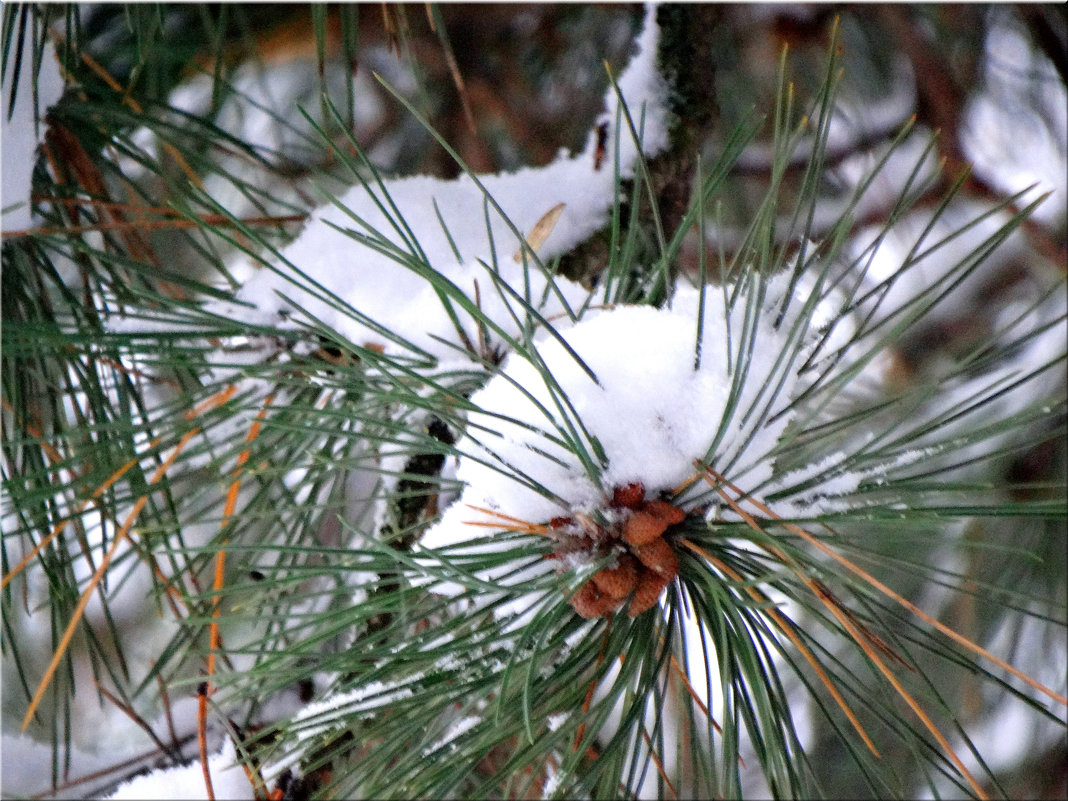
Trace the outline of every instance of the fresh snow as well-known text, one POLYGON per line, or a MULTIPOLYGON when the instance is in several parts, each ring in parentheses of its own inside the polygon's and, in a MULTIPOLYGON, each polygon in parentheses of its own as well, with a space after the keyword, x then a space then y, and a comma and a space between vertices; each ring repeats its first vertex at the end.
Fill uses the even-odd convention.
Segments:
MULTIPOLYGON (((745 414, 764 405, 777 412, 807 386, 805 377, 775 359, 790 347, 791 326, 814 286, 802 282, 782 325, 773 322, 787 289, 784 279, 771 280, 761 311, 749 322, 743 297, 729 309, 719 289, 679 289, 666 307, 622 306, 604 311, 590 308, 587 289, 542 271, 530 258, 512 258, 540 219, 562 205, 561 215, 536 253, 545 262, 568 251, 606 223, 615 195, 615 180, 633 175, 640 155, 654 156, 668 143, 664 90, 655 67, 658 31, 650 7, 634 58, 617 83, 636 121, 645 119, 639 148, 619 119, 616 92, 609 91, 601 119, 620 149, 597 170, 595 131, 580 154, 563 154, 546 167, 444 181, 422 175, 358 185, 313 213, 299 237, 278 252, 231 266, 245 280, 235 303, 212 301, 204 305, 211 313, 286 328, 309 316, 351 341, 396 355, 409 353, 408 343, 445 362, 482 333, 466 302, 503 327, 507 336, 518 336, 525 316, 523 305, 501 288, 508 285, 556 326, 561 339, 542 333, 529 350, 511 352, 498 375, 470 399, 477 408, 458 447, 464 456, 444 469, 463 483, 462 493, 423 538, 422 548, 504 550, 515 542, 471 545, 491 532, 470 521, 508 524, 500 514, 538 524, 560 515, 603 511, 613 487, 640 480, 649 498, 683 484, 715 443, 713 463, 742 487, 785 496, 773 508, 786 517, 843 509, 861 481, 931 454, 926 449, 907 452, 890 464, 850 466, 846 450, 778 472, 775 451, 794 416, 745 414), (755 325, 756 346, 733 414, 728 407, 747 325, 755 325), (458 332, 429 276, 445 287, 464 333, 458 332), (339 309, 306 289, 310 280, 336 295, 339 309), (573 455, 577 446, 587 451, 597 469, 592 473, 573 455), (399 258, 381 253, 345 230, 369 237, 399 258), (703 333, 698 337, 699 303, 704 302, 703 333), (791 495, 791 488, 809 480, 815 484, 791 495)), ((874 229, 858 239, 854 253, 873 280, 887 280, 889 291, 876 316, 890 314, 914 297, 918 288, 950 283, 943 265, 964 261, 975 242, 1005 222, 994 216, 928 255, 899 282, 900 265, 932 220, 922 212, 906 218, 888 236, 874 229), (873 256, 864 247, 878 237, 880 246, 873 256)), ((298 743, 344 724, 349 713, 371 714, 412 692, 411 687, 374 683, 305 707, 294 719, 298 743)), ((136 778, 112 798, 206 797, 201 766, 197 763, 136 778)), ((209 762, 218 797, 252 798, 252 788, 229 742, 209 762)), ((991 258, 935 309, 934 315, 965 318, 999 261, 991 258)), ((718 676, 706 676, 696 623, 686 615, 686 672, 701 696, 718 689, 718 676)), ((1021 362, 1033 367, 1063 356, 1061 316, 1050 331, 1026 344, 1021 362)), ((218 358, 240 375, 241 363, 258 364, 273 345, 269 339, 234 340, 218 358)), ((814 310, 793 366, 804 360, 820 325, 839 318, 835 305, 826 301, 814 310)), ((979 212, 957 206, 938 222, 927 242, 956 229, 979 212)), ((712 502, 709 514, 732 518, 700 482, 679 501, 683 506, 712 502)), ((996 171, 996 159, 975 154, 996 184, 1020 189, 1019 169, 1006 178, 996 171)), ((114 330, 157 331, 168 328, 162 319, 114 321, 114 330)), ((946 408, 974 396, 978 383, 966 380, 945 395, 946 408)), ((211 433, 215 442, 248 429, 249 415, 211 433)), ((528 596, 496 610, 497 615, 524 613, 534 601, 528 596)), ((552 569, 542 560, 509 580, 523 582, 552 569)), ((848 325, 838 327, 824 346, 824 354, 849 339, 848 325)), ((480 719, 457 720, 437 747, 458 736, 480 719)), ((968 126, 985 127, 985 98, 970 110, 968 126)), ((457 595, 461 586, 435 579, 435 591, 457 595)), ((267 393, 268 383, 244 377, 244 387, 267 393)), ((544 792, 549 795, 560 779, 550 765, 544 792)), ((590 633, 592 622, 572 635, 567 646, 590 633)), ((514 565, 478 577, 496 581, 514 565)), ((1014 237, 1003 258, 1015 256, 1020 246, 1014 237)), ((1003 752, 1000 761, 1013 762, 1019 754, 1003 752)), ((549 728, 564 724, 564 716, 553 716, 549 728)), ((715 712, 721 702, 704 697, 715 712)))
MULTIPOLYGON (((649 499, 680 486, 694 476, 696 460, 704 460, 713 446, 712 463, 734 483, 762 494, 789 487, 800 476, 826 476, 819 488, 806 488, 805 496, 840 496, 854 491, 865 474, 835 468, 845 459, 840 455, 825 458, 803 472, 775 476, 776 446, 795 414, 785 407, 807 385, 807 379, 778 357, 785 352, 809 353, 820 329, 802 324, 823 320, 830 297, 813 307, 807 319, 801 308, 810 288, 791 301, 781 323, 776 319, 787 292, 786 276, 768 281, 763 308, 749 319, 744 296, 731 306, 716 288, 705 292, 701 336, 697 336, 701 293, 685 286, 677 291, 669 307, 625 306, 593 313, 557 337, 547 334, 533 344, 536 357, 511 353, 499 374, 472 396, 467 432, 457 446, 461 453, 455 476, 465 485, 461 494, 422 538, 423 548, 486 553, 514 547, 509 539, 485 540, 491 529, 471 523, 496 524, 503 530, 514 528, 507 518, 538 524, 579 513, 613 514, 609 506, 613 488, 640 482, 649 499), (752 350, 752 358, 743 371, 739 350, 752 350), (580 448, 588 452, 593 471, 575 455, 580 448), (743 344, 749 330, 760 347, 743 344), (736 376, 738 404, 730 403, 736 376), (766 406, 771 415, 755 413, 766 406)), ((525 581, 550 570, 544 561, 508 577, 509 585, 525 581)), ((506 564, 477 574, 483 581, 500 582, 516 565, 506 564)), ((533 599, 525 598, 497 609, 501 616, 527 610, 533 599)), ((433 586, 439 592, 456 596, 463 587, 443 580, 433 586)), ((679 502, 709 489, 702 481, 679 502)), ((827 510, 813 498, 808 514, 827 510)))
MULTIPOLYGON (((189 765, 156 771, 136 778, 120 786, 118 790, 108 797, 109 801, 144 799, 184 801, 209 798, 202 764, 197 760, 189 765)), ((253 786, 244 768, 237 760, 235 746, 228 739, 219 753, 209 756, 208 765, 214 798, 230 801, 253 801, 256 797, 253 786)))
POLYGON ((668 144, 663 85, 655 66, 658 35, 654 9, 648 9, 637 52, 616 84, 641 134, 641 150, 634 141, 624 118, 616 130, 619 102, 614 89, 609 91, 601 123, 609 126, 609 141, 619 137, 618 163, 609 158, 596 165, 597 133, 591 130, 586 147, 577 155, 562 154, 547 166, 473 178, 468 173, 451 182, 423 175, 362 183, 314 212, 298 237, 276 255, 261 257, 270 267, 257 267, 257 260, 234 266, 234 273, 251 275, 235 296, 239 305, 223 302, 208 304, 209 311, 271 325, 289 326, 306 315, 359 345, 379 347, 391 353, 408 353, 407 343, 440 358, 455 358, 457 347, 480 340, 479 324, 457 293, 516 336, 526 315, 522 304, 499 286, 511 287, 544 316, 568 318, 588 300, 588 291, 574 282, 550 275, 526 257, 514 259, 538 221, 561 203, 564 209, 537 253, 543 262, 571 250, 606 223, 615 198, 616 172, 623 179, 635 174, 639 154, 654 155, 668 144), (461 337, 441 297, 424 272, 428 268, 449 285, 450 303, 465 333, 461 337), (308 282, 321 284, 337 296, 333 304, 306 289, 308 282), (352 237, 349 231, 374 240, 373 247, 352 237), (369 321, 404 340, 396 342, 369 321))
POLYGON ((453 722, 443 737, 424 750, 424 755, 429 757, 436 751, 451 744, 456 739, 466 732, 473 728, 481 722, 483 718, 476 716, 466 716, 453 722))
MULTIPOLYGON (((357 344, 381 348, 391 353, 408 353, 408 347, 380 334, 385 330, 440 359, 453 359, 464 338, 458 335, 440 298, 426 278, 336 229, 341 226, 367 235, 366 222, 385 237, 379 244, 413 255, 409 241, 418 242, 418 259, 514 336, 518 336, 526 318, 523 306, 499 287, 512 287, 544 316, 561 326, 589 300, 589 292, 577 284, 545 273, 526 254, 513 258, 540 219, 562 203, 561 214, 535 252, 545 262, 568 251, 606 223, 615 198, 616 180, 634 175, 639 155, 653 156, 668 144, 663 85, 655 66, 658 37, 654 8, 650 7, 631 62, 618 78, 617 86, 641 132, 641 147, 632 139, 614 89, 608 93, 599 125, 608 126, 609 155, 599 167, 595 163, 597 131, 591 131, 586 147, 578 154, 563 153, 548 166, 492 175, 446 181, 424 176, 393 178, 367 186, 359 185, 313 213, 299 236, 277 254, 265 254, 262 261, 247 257, 230 266, 230 273, 244 279, 235 303, 210 300, 203 305, 210 314, 293 329, 306 312, 357 344), (336 294, 340 305, 357 310, 358 318, 325 304, 306 290, 308 280, 336 294), (610 145, 618 139, 618 159, 610 145)), ((240 442, 270 385, 245 370, 276 354, 278 346, 271 338, 243 338, 227 340, 211 357, 217 382, 236 381, 242 393, 249 393, 247 411, 204 433, 214 443, 240 442)), ((116 315, 107 323, 114 332, 143 333, 186 329, 186 323, 141 309, 137 317, 116 315)), ((470 313, 453 301, 469 341, 478 342, 482 332, 470 313)), ((256 113, 232 124, 255 125, 259 144, 273 147, 256 113)), ((325 701, 327 708, 354 701, 372 688, 325 701)), ((327 710, 313 705, 298 718, 303 723, 327 710)), ((196 85, 185 95, 175 96, 176 107, 193 102, 196 85)), ((302 740, 322 730, 328 723, 299 729, 302 740)), ((164 388, 153 405, 172 404, 164 388)), ((210 458, 207 453, 186 463, 196 468, 210 458)), ((160 797, 145 783, 143 795, 160 797)), ((506 345, 492 331, 493 346, 506 345)), ((130 368, 153 370, 151 365, 134 364, 130 368)))

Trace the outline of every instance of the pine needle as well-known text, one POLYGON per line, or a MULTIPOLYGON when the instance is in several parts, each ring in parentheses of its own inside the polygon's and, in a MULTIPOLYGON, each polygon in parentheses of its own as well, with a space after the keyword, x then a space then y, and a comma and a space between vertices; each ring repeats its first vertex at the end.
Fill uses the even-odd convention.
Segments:
MULTIPOLYGON (((770 607, 765 611, 782 632, 800 652, 848 719, 871 753, 877 758, 882 757, 870 737, 836 686, 811 651, 801 640, 795 627, 789 619, 775 608, 770 607)), ((682 545, 700 556, 737 582, 744 583, 743 577, 721 560, 688 540, 681 540, 682 545)), ((770 600, 754 587, 745 584, 744 590, 758 603, 766 603, 770 600)))
MULTIPOLYGON (((111 545, 81 596, 65 632, 58 645, 51 661, 31 701, 21 725, 22 731, 27 728, 51 681, 72 639, 83 614, 97 586, 104 576, 119 546, 125 542, 131 528, 147 502, 149 496, 143 495, 138 498, 130 512, 115 536, 111 545)), ((192 438, 199 432, 199 428, 194 428, 183 436, 167 459, 162 463, 149 480, 149 486, 157 483, 163 476, 192 438)))
MULTIPOLYGON (((1059 694, 1005 662, 977 644, 938 621, 864 570, 829 547, 798 526, 783 522, 783 526, 863 579, 873 587, 898 603, 924 621, 962 646, 985 658, 1004 670, 1062 705, 1068 705, 1068 697, 1059 694)), ((711 468, 706 469, 719 482, 729 488, 762 512, 772 518, 782 520, 772 510, 755 498, 745 495, 742 491, 718 474, 711 468)))

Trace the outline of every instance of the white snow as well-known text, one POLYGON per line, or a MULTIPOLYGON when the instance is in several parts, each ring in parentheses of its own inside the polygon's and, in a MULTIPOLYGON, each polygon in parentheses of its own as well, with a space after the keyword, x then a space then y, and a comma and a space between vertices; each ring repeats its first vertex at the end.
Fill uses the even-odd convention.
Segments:
MULTIPOLYGON (((209 798, 202 765, 198 760, 189 765, 156 771, 136 778, 120 786, 117 791, 108 797, 109 801, 148 799, 163 801, 170 799, 178 801, 209 798)), ((219 753, 209 756, 208 767, 211 777, 213 794, 216 799, 232 801, 252 801, 256 798, 253 786, 245 770, 237 761, 235 746, 228 739, 219 753)))
POLYGON ((886 283, 885 292, 864 303, 865 312, 878 300, 875 319, 886 318, 908 306, 922 293, 928 292, 928 299, 946 292, 926 315, 924 325, 947 323, 976 316, 988 306, 989 286, 1024 253, 1025 242, 1018 232, 1011 233, 997 248, 976 265, 976 256, 988 248, 1011 218, 1007 211, 993 212, 992 203, 960 200, 939 214, 921 208, 903 217, 893 227, 872 226, 860 231, 848 246, 848 258, 856 260, 871 283, 886 283))
POLYGON ((1040 193, 1052 190, 1053 195, 1036 209, 1033 219, 1052 227, 1062 224, 1068 200, 1068 93, 1053 64, 1029 42, 1017 23, 998 14, 987 32, 983 89, 970 99, 962 119, 961 146, 977 172, 998 190, 1009 196, 1036 184, 1020 205, 1031 201, 1040 193))
POLYGON ((452 743, 452 741, 459 737, 482 721, 482 718, 475 716, 466 716, 453 722, 443 737, 430 746, 424 749, 424 755, 429 756, 439 749, 452 743))
MULTIPOLYGON (((776 358, 790 347, 801 305, 817 287, 807 279, 799 284, 783 324, 773 323, 787 285, 782 278, 743 290, 768 292, 760 311, 750 320, 744 299, 729 309, 720 290, 679 289, 666 307, 622 306, 604 311, 586 308, 588 290, 512 255, 546 212, 563 203, 562 215, 537 251, 543 262, 565 253, 604 225, 614 200, 616 176, 632 176, 640 153, 653 156, 667 144, 664 91, 654 64, 658 32, 650 8, 636 55, 618 83, 635 119, 646 119, 641 146, 632 141, 625 124, 617 131, 617 98, 609 92, 602 121, 619 140, 619 161, 594 168, 595 133, 578 155, 562 154, 546 167, 446 181, 418 175, 359 186, 314 212, 299 237, 262 265, 247 259, 232 269, 246 278, 235 303, 208 302, 211 312, 289 328, 308 315, 356 343, 403 354, 409 343, 443 361, 453 359, 465 340, 479 342, 481 330, 467 304, 475 304, 509 336, 518 337, 526 314, 506 286, 555 323, 560 339, 542 332, 529 348, 511 352, 498 375, 474 395, 459 462, 446 467, 465 487, 421 541, 424 548, 485 553, 514 547, 513 539, 470 544, 492 532, 472 520, 512 527, 503 515, 532 523, 605 509, 614 487, 640 481, 650 498, 691 478, 695 461, 713 455, 713 464, 744 488, 787 493, 774 509, 788 517, 846 508, 861 479, 916 460, 929 451, 911 450, 891 464, 848 468, 845 449, 784 473, 776 470, 776 448, 794 415, 746 414, 765 405, 778 412, 806 386, 806 379, 776 358), (732 413, 730 398, 750 325, 756 343, 732 413), (340 309, 311 293, 297 271, 336 296, 340 309), (459 335, 433 282, 445 288, 465 334, 459 335), (409 266, 337 228, 369 236, 409 266), (790 488, 811 479, 816 484, 790 495, 790 488), (588 453, 593 469, 576 458, 576 449, 588 453), (698 303, 705 303, 700 336, 698 303)), ((959 239, 950 240, 905 274, 899 268, 931 220, 923 211, 902 220, 886 237, 874 228, 856 239, 852 252, 860 258, 868 242, 881 237, 880 247, 867 263, 872 279, 908 278, 891 284, 880 316, 906 305, 919 289, 948 285, 947 267, 966 260, 972 247, 1006 221, 992 216, 959 239)), ((371 714, 413 692, 411 686, 373 683, 305 707, 294 719, 298 744, 344 724, 350 714, 371 714)), ((205 797, 199 763, 134 779, 113 798, 205 797)), ((940 303, 932 316, 965 317, 995 270, 1021 251, 1016 238, 940 303)), ((683 615, 689 645, 682 662, 699 697, 717 711, 718 676, 707 676, 695 621, 683 615)), ((210 760, 218 797, 252 798, 252 788, 229 743, 210 760)), ((267 393, 266 382, 240 376, 240 364, 261 362, 270 341, 230 341, 222 360, 245 388, 267 393)), ((1063 356, 1063 324, 1028 344, 1013 370, 1063 356)), ((800 333, 799 360, 805 356, 818 328, 840 318, 829 299, 820 304, 800 333)), ((958 205, 933 227, 928 243, 984 210, 958 205)), ((246 430, 255 405, 211 434, 215 442, 246 430)), ((498 616, 524 615, 541 595, 530 593, 494 610, 498 616)), ((552 570, 551 563, 539 560, 506 580, 516 586, 552 570)), ((943 407, 975 396, 977 381, 948 388, 943 407)), ((232 121, 249 139, 267 137, 261 117, 232 121)), ((478 723, 479 717, 457 719, 431 752, 478 723)), ((114 330, 163 330, 163 320, 115 321, 114 330)), ((834 330, 824 352, 850 340, 847 320, 834 330)), ((500 582, 515 564, 477 574, 484 581, 500 582)), ((434 591, 457 596, 463 586, 434 578, 434 591)), ((968 123, 983 128, 989 111, 980 100, 968 123)), ((380 467, 393 468, 403 457, 384 448, 380 467)), ((586 565, 580 552, 560 561, 574 570, 586 565)), ((1018 189, 1023 169, 1014 169, 1004 186, 1018 189)), ((688 504, 708 487, 700 483, 678 503, 688 504)), ((550 795, 559 777, 549 768, 544 792, 550 795)), ((593 623, 572 635, 566 647, 590 633, 593 623)), ((4 203, 9 202, 6 129, 4 203)), ((129 584, 125 595, 142 597, 146 589, 129 584)), ((714 506, 709 514, 733 517, 731 509, 714 506)), ((99 547, 99 528, 89 529, 92 547, 99 547)), ((547 722, 554 731, 567 717, 559 714, 547 722)), ((503 345, 501 332, 490 331, 494 344, 503 345)), ((1019 755, 1008 751, 1001 755, 1007 764, 1019 755)))
POLYGON ((542 792, 542 799, 551 799, 559 788, 561 783, 562 777, 553 765, 552 760, 547 760, 545 768, 546 772, 546 776, 542 792))
POLYGON ((376 681, 343 693, 336 693, 320 701, 306 705, 294 719, 295 730, 299 740, 303 741, 330 729, 344 726, 348 716, 358 712, 373 712, 395 701, 412 695, 412 689, 408 686, 387 685, 376 681))
POLYGON ((0 226, 4 232, 26 229, 32 225, 32 217, 29 206, 32 172, 36 159, 36 149, 43 139, 44 129, 43 113, 60 99, 64 85, 53 44, 49 40, 45 43, 42 55, 40 74, 37 78, 37 104, 33 95, 32 24, 26 30, 23 40, 25 51, 18 87, 13 87, 14 70, 8 68, 3 86, 0 128, 3 144, 0 148, 2 172, 2 190, 0 226), (7 112, 13 88, 17 89, 15 105, 9 120, 7 112))
MULTIPOLYGON (((0 751, 0 776, 3 785, 0 793, 4 798, 44 796, 55 799, 84 798, 86 786, 80 784, 53 792, 50 787, 50 766, 53 756, 51 744, 38 741, 12 727, 4 729, 0 751)), ((69 760, 69 776, 75 779, 100 772, 105 776, 114 763, 113 755, 89 753, 74 746, 60 754, 62 759, 69 760)))
MULTIPOLYGON (((437 290, 424 274, 408 268, 414 262, 430 268, 449 284, 450 301, 470 342, 479 342, 479 326, 453 295, 458 292, 515 336, 521 328, 510 317, 527 318, 521 304, 497 286, 505 283, 547 317, 566 316, 586 302, 588 291, 564 278, 552 279, 528 259, 512 259, 538 221, 561 202, 564 210, 537 253, 543 261, 565 253, 605 224, 615 196, 615 172, 611 158, 595 169, 596 132, 591 132, 585 149, 574 157, 563 154, 548 166, 473 178, 466 174, 451 182, 418 175, 359 185, 314 212, 299 236, 275 257, 265 257, 277 270, 259 268, 237 293, 237 300, 252 307, 245 310, 228 303, 209 304, 212 311, 270 324, 290 324, 284 318, 309 315, 358 344, 381 346, 391 353, 407 349, 371 326, 363 315, 425 351, 440 357, 456 355, 441 339, 457 346, 464 344, 437 290), (341 309, 295 284, 296 269, 336 294, 341 309), (370 237, 392 257, 351 237, 347 231, 370 237), (360 319, 345 310, 346 306, 358 311, 360 319)), ((639 51, 617 81, 637 126, 644 115, 642 153, 653 156, 667 144, 666 112, 662 105, 663 85, 655 66, 658 31, 651 8, 638 41, 639 51)), ((614 90, 608 93, 603 120, 619 138, 618 174, 625 178, 634 173, 639 152, 625 124, 614 131, 618 104, 614 90)), ((489 331, 496 344, 501 338, 489 331)))
POLYGON ((570 713, 560 713, 548 717, 546 723, 550 731, 555 731, 561 727, 567 720, 570 716, 570 713))
MULTIPOLYGON (((817 332, 814 328, 800 333, 800 344, 789 344, 810 287, 803 282, 781 325, 774 323, 788 282, 782 276, 767 283, 765 305, 749 324, 759 343, 743 376, 740 368, 747 312, 744 296, 729 309, 722 291, 706 291, 699 366, 695 364, 700 293, 690 287, 677 290, 670 307, 624 306, 591 314, 556 338, 548 334, 535 342, 534 351, 552 380, 547 380, 530 356, 513 352, 498 375, 472 396, 467 433, 456 446, 462 453, 455 475, 465 485, 460 497, 423 536, 422 547, 460 553, 489 553, 515 547, 510 537, 470 544, 493 530, 472 522, 497 524, 502 531, 515 528, 503 515, 535 525, 578 513, 612 514, 609 504, 614 488, 639 482, 649 498, 685 483, 715 444, 712 462, 736 485, 765 492, 787 488, 800 474, 774 475, 775 448, 794 412, 770 416, 747 411, 765 407, 781 412, 807 382, 778 357, 795 347, 803 354, 817 332), (739 400, 732 412, 729 402, 736 375, 739 400), (593 464, 592 472, 575 453, 584 448, 593 464), (769 393, 783 376, 783 388, 776 397, 769 393)), ((843 461, 839 454, 806 470, 803 475, 827 474, 823 484, 805 489, 805 497, 835 496, 853 491, 863 476, 829 468, 843 461)), ((505 579, 514 586, 552 569, 542 560, 505 579)), ((499 584, 516 565, 508 564, 476 573, 482 579, 499 584)), ((535 597, 521 597, 497 610, 501 616, 527 611, 535 597)), ((447 596, 461 593, 461 585, 442 581, 433 588, 447 596)), ((812 320, 820 320, 824 311, 818 303, 811 311, 812 320)))

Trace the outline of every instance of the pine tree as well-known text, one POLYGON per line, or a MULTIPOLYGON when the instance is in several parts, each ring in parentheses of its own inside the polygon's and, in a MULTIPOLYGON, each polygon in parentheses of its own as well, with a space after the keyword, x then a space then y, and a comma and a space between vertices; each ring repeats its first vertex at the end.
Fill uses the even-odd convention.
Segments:
POLYGON ((4 10, 4 86, 60 65, 66 91, 45 116, 32 186, 32 225, 3 236, 3 481, 4 758, 9 792, 100 796, 147 768, 127 797, 797 797, 1054 795, 1065 746, 1065 195, 1019 182, 1065 154, 1064 14, 1051 8, 890 7, 872 11, 743 7, 178 6, 7 6, 4 10), (1001 138, 1007 103, 1018 126, 1001 138))

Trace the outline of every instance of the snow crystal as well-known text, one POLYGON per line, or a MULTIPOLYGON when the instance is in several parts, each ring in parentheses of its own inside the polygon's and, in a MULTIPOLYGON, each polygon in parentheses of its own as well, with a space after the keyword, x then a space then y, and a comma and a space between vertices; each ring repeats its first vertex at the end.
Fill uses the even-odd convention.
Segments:
POLYGON ((433 744, 424 750, 424 755, 428 756, 442 747, 450 744, 454 740, 478 724, 482 719, 476 716, 467 716, 452 723, 444 736, 433 744))
POLYGON ((300 725, 296 730, 297 738, 302 741, 318 735, 333 728, 343 727, 347 716, 358 711, 372 711, 400 699, 412 696, 412 688, 405 686, 389 685, 375 681, 344 693, 338 693, 305 707, 294 719, 294 723, 299 724, 314 719, 314 723, 307 725, 300 725))
POLYGON ((567 720, 570 716, 569 713, 560 713, 548 717, 546 722, 550 731, 557 731, 567 720))

